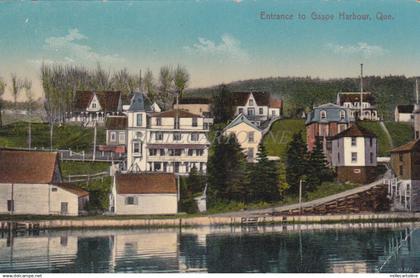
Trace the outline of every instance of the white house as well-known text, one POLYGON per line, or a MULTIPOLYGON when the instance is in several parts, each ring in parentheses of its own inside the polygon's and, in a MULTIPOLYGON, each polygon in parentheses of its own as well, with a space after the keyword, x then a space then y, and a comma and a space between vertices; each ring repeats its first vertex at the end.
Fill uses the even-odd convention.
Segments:
POLYGON ((356 119, 367 120, 378 121, 379 119, 378 113, 374 96, 369 92, 362 92, 364 93, 356 92, 339 92, 337 95, 337 105, 350 109, 351 117, 356 119), (359 114, 362 113, 362 115, 359 114))
POLYGON ((258 151, 258 147, 261 141, 263 136, 263 132, 258 127, 248 120, 246 116, 240 113, 236 118, 229 123, 224 130, 224 134, 227 136, 234 134, 237 140, 244 152, 249 162, 256 162, 257 155, 258 151))
POLYGON ((120 155, 126 153, 127 139, 127 116, 123 115, 118 116, 108 116, 105 121, 106 137, 106 145, 99 145, 98 148, 100 151, 109 152, 113 152, 120 155))
POLYGON ((235 112, 235 116, 241 114, 245 115, 251 122, 258 126, 263 122, 270 119, 275 118, 279 118, 282 114, 282 100, 272 97, 270 93, 266 92, 233 92, 233 100, 235 112))
POLYGON ((25 151, 4 149, 0 149, 0 214, 26 214, 49 215, 78 215, 84 208, 89 199, 89 193, 78 187, 62 183, 57 152, 25 151))
POLYGON ((142 93, 135 93, 129 110, 127 111, 128 123, 127 164, 127 170, 130 172, 146 172, 150 171, 176 173, 185 175, 189 173, 190 169, 195 166, 200 171, 205 172, 207 163, 209 142, 207 138, 208 130, 204 124, 204 117, 190 113, 184 110, 171 110, 153 114, 150 102, 142 93))
POLYGON ((178 103, 174 102, 173 107, 174 110, 184 110, 193 114, 199 115, 203 117, 204 117, 204 125, 206 129, 210 128, 213 124, 214 120, 211 114, 211 99, 207 98, 199 97, 183 97, 178 100, 178 103))
POLYGON ((119 174, 115 174, 110 197, 110 211, 115 214, 120 215, 141 215, 164 214, 176 214, 178 200, 176 179, 174 174, 168 173, 133 173, 119 174))
POLYGON ((338 134, 332 138, 332 158, 331 162, 332 166, 336 168, 337 178, 340 181, 344 182, 349 181, 362 184, 370 182, 376 178, 377 160, 377 140, 374 134, 355 124, 338 134))
POLYGON ((406 122, 410 123, 413 122, 413 117, 414 105, 397 105, 394 112, 395 122, 406 122))
POLYGON ((66 117, 69 122, 79 122, 86 126, 94 126, 95 123, 100 124, 104 124, 105 118, 110 115, 118 115, 122 113, 122 108, 121 91, 76 91, 74 103, 74 108, 72 112, 66 114, 66 117))

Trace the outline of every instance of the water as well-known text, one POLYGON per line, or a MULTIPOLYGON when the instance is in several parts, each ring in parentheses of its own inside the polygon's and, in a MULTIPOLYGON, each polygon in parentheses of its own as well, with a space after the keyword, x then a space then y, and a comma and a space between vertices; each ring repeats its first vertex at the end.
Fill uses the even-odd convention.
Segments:
POLYGON ((243 227, 184 229, 85 230, 51 231, 41 232, 37 235, 22 234, 12 238, 5 234, 0 235, 0 272, 122 272, 317 272, 420 272, 420 223, 408 223, 406 224, 352 224, 243 227))

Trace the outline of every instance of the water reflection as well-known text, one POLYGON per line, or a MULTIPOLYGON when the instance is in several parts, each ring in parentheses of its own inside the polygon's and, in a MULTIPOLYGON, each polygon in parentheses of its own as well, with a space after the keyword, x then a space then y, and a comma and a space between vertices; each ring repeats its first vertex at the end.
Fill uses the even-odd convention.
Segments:
POLYGON ((367 272, 420 272, 420 231, 415 223, 408 224, 376 224, 312 225, 246 227, 235 227, 184 229, 89 230, 48 231, 35 235, 21 235, 12 237, 8 234, 0 234, 0 272, 201 272, 367 272))

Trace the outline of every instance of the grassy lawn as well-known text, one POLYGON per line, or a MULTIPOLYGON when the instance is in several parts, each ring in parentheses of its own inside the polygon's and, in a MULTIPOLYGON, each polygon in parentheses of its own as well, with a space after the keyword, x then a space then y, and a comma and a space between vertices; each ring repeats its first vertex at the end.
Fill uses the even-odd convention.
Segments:
MULTIPOLYGON (((289 205, 298 203, 298 196, 292 195, 294 196, 285 196, 284 199, 277 203, 269 203, 261 202, 257 203, 247 204, 240 202, 221 203, 208 210, 208 214, 220 213, 237 211, 242 210, 267 208, 277 206, 289 205)), ((304 194, 302 198, 303 202, 306 202, 329 196, 335 194, 355 188, 360 185, 349 183, 345 183, 323 182, 315 191, 304 194)))
POLYGON ((63 176, 74 175, 78 175, 93 174, 101 172, 108 171, 111 164, 106 162, 88 162, 68 161, 61 161, 60 164, 63 176))
MULTIPOLYGON (((85 128, 74 125, 63 125, 62 127, 54 126, 53 139, 53 148, 64 149, 71 149, 75 151, 91 151, 92 149, 94 132, 92 128, 85 128)), ((23 122, 19 122, 3 126, 0 130, 0 147, 27 147, 28 135, 28 123, 23 122)), ((39 148, 50 148, 50 129, 48 124, 42 123, 32 123, 32 146, 39 148)), ((103 127, 98 127, 97 132, 97 144, 105 144, 105 132, 103 127)))
POLYGON ((386 122, 385 124, 393 140, 394 146, 395 147, 402 145, 414 139, 414 135, 413 129, 410 123, 386 122))
POLYGON ((291 140, 293 134, 302 131, 302 136, 306 139, 306 131, 305 127, 304 120, 298 119, 287 119, 276 121, 272 126, 270 132, 267 133, 264 138, 263 141, 266 147, 267 151, 270 156, 275 156, 284 157, 286 152, 287 145, 291 140))
POLYGON ((377 136, 378 144, 378 155, 381 156, 385 156, 389 155, 389 152, 392 148, 391 144, 388 139, 385 133, 381 127, 379 122, 371 121, 365 121, 357 123, 360 125, 360 126, 372 132, 373 133, 377 136))

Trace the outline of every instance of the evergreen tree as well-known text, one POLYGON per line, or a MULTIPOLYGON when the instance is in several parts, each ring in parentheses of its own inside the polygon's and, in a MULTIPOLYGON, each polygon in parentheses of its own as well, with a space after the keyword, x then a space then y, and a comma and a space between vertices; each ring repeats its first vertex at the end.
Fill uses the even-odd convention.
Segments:
POLYGON ((261 143, 258 149, 257 162, 252 168, 250 176, 250 193, 248 201, 264 201, 271 202, 280 200, 279 186, 279 182, 278 178, 279 174, 275 162, 268 160, 267 153, 265 146, 261 143))
POLYGON ((216 93, 214 94, 213 99, 211 106, 211 111, 213 115, 215 124, 222 123, 224 123, 228 121, 232 118, 234 114, 233 107, 233 102, 231 93, 225 85, 220 85, 216 93))
POLYGON ((287 148, 286 159, 286 180, 289 186, 288 191, 293 194, 297 194, 299 191, 299 182, 303 175, 304 177, 307 164, 306 157, 307 159, 307 150, 306 145, 302 137, 301 132, 294 134, 292 140, 289 144, 287 148))
POLYGON ((195 166, 193 167, 192 167, 189 173, 189 175, 186 181, 187 184, 192 193, 195 194, 201 193, 204 191, 205 185, 205 181, 204 177, 200 174, 195 166))
POLYGON ((305 183, 305 187, 307 191, 312 191, 324 181, 329 181, 333 179, 333 174, 331 170, 327 164, 325 156, 323 150, 323 145, 321 140, 317 139, 313 150, 309 155, 307 171, 307 179, 305 183))

